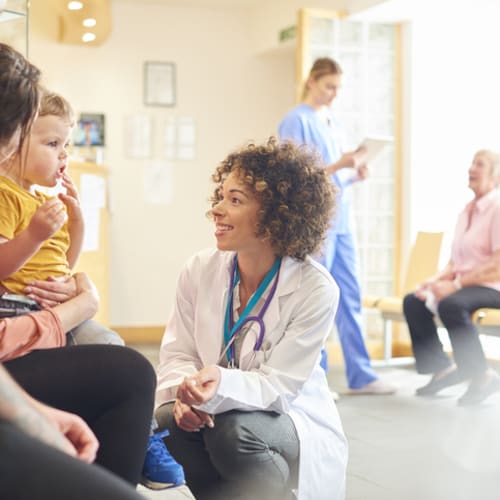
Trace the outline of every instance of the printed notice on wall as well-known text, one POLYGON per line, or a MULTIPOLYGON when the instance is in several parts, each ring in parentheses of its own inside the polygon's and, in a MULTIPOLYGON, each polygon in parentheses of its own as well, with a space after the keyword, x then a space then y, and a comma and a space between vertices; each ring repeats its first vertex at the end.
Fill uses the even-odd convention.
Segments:
POLYGON ((170 160, 194 160, 196 157, 196 127, 193 117, 171 117, 166 121, 164 134, 166 158, 170 160))
POLYGON ((100 221, 100 210, 106 207, 106 180, 104 177, 90 174, 82 174, 80 177, 80 203, 85 223, 85 230, 82 251, 97 251, 99 247, 100 221))
POLYGON ((152 157, 153 141, 152 135, 153 129, 153 123, 151 117, 146 115, 135 115, 126 117, 125 126, 125 153, 128 158, 137 159, 144 159, 152 157))
POLYGON ((145 202, 150 204, 165 205, 171 204, 173 200, 173 184, 172 165, 168 161, 150 161, 144 168, 144 196, 145 202))
POLYGON ((95 251, 99 250, 100 210, 100 209, 94 206, 83 205, 81 206, 85 224, 85 229, 82 250, 84 252, 95 251))
POLYGON ((80 179, 80 203, 83 205, 91 205, 100 208, 106 208, 106 179, 101 176, 89 174, 81 174, 80 179))
POLYGON ((177 158, 180 160, 195 160, 196 129, 193 118, 189 117, 179 117, 178 124, 177 158))
POLYGON ((176 121, 174 117, 169 117, 165 125, 165 146, 166 158, 169 160, 176 160, 176 150, 177 138, 176 121))

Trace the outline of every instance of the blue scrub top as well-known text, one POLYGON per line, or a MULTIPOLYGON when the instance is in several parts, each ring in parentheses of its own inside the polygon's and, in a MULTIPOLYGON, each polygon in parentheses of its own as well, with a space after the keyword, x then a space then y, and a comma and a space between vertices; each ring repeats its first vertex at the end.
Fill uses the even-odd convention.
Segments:
MULTIPOLYGON (((335 162, 342 156, 342 128, 329 109, 326 115, 322 115, 307 104, 301 103, 288 112, 279 125, 278 132, 280 140, 291 140, 300 145, 304 144, 314 148, 320 154, 325 166, 335 162)), ((338 171, 332 175, 332 180, 339 189, 335 219, 332 229, 337 234, 351 233, 350 221, 351 191, 350 186, 354 180, 352 170, 345 168, 338 171)))

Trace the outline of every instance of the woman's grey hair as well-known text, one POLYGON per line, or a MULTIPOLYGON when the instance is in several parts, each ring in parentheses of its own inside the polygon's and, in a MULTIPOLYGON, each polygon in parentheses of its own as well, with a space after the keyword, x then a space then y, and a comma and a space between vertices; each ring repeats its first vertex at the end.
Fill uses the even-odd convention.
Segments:
POLYGON ((490 162, 492 167, 492 172, 495 177, 500 177, 500 154, 488 149, 484 149, 476 152, 475 156, 483 156, 487 158, 490 162))

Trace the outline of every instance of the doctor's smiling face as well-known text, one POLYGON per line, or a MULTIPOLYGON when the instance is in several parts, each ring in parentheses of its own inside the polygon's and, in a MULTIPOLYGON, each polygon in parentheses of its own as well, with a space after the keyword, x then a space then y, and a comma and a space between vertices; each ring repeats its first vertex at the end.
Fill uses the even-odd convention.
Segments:
POLYGON ((214 205, 211 212, 216 228, 215 234, 217 241, 217 246, 220 250, 245 251, 255 252, 261 250, 266 243, 256 235, 261 204, 249 187, 240 178, 237 169, 228 175, 220 189, 218 202, 214 205))
POLYGON ((250 143, 230 153, 217 167, 212 177, 215 186, 211 197, 212 207, 208 214, 216 226, 217 247, 221 250, 231 250, 257 257, 260 262, 266 257, 290 256, 301 261, 318 250, 329 227, 334 203, 334 189, 315 154, 290 142, 280 142, 272 136, 265 144, 250 143))

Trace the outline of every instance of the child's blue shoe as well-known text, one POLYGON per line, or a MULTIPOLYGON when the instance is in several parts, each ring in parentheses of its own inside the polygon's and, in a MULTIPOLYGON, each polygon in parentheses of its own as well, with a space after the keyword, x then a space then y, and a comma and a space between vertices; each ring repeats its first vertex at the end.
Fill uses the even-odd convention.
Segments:
POLYGON ((162 439, 170 434, 167 429, 149 437, 148 445, 142 473, 141 483, 148 488, 155 490, 159 490, 179 486, 185 484, 185 478, 182 466, 175 461, 168 451, 162 439))

